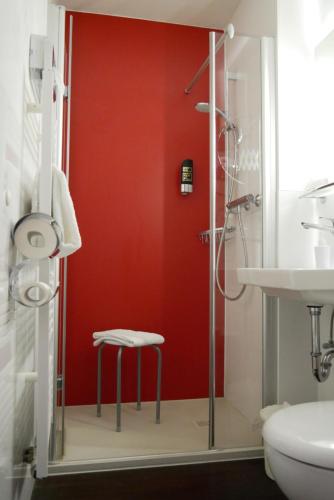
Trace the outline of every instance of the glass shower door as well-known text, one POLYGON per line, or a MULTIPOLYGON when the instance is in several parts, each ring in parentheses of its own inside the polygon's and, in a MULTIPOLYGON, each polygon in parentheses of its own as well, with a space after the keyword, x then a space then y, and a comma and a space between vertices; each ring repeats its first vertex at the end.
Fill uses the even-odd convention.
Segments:
POLYGON ((222 55, 217 54, 219 71, 216 70, 216 92, 229 119, 238 129, 235 137, 231 131, 226 131, 226 123, 217 123, 216 135, 217 139, 216 199, 217 225, 222 225, 224 217, 226 203, 237 200, 246 195, 252 195, 255 201, 230 210, 224 244, 217 263, 222 288, 225 293, 226 299, 216 287, 216 366, 220 368, 217 372, 216 405, 216 447, 221 448, 255 447, 261 445, 261 424, 259 420, 259 411, 262 406, 262 294, 259 288, 247 287, 241 297, 237 298, 243 288, 237 280, 237 267, 262 267, 262 220, 261 123, 261 56, 259 39, 237 36, 225 43, 225 66, 222 55), (224 348, 217 349, 223 336, 224 331, 224 348), (226 142, 224 148, 222 134, 226 142), (218 381, 224 385, 220 389, 218 381), (225 134, 221 133, 225 126, 225 134), (220 70, 225 67, 224 73, 220 70))

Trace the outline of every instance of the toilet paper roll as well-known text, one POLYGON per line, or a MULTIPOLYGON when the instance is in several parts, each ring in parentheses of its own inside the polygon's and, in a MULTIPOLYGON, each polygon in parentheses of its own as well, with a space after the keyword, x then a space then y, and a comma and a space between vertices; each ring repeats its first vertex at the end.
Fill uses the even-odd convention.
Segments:
POLYGON ((29 307, 38 307, 46 304, 53 298, 54 294, 49 285, 43 282, 30 282, 20 286, 17 290, 16 295, 17 300, 22 304, 29 307))
POLYGON ((57 252, 62 239, 61 231, 60 228, 54 219, 46 214, 34 213, 26 216, 19 220, 14 229, 13 234, 14 242, 16 246, 23 255, 31 259, 42 259, 51 256, 57 252))
POLYGON ((25 306, 30 307, 38 307, 48 303, 55 297, 59 289, 59 284, 52 287, 46 282, 41 281, 37 281, 37 274, 39 266, 39 260, 25 260, 12 268, 9 279, 9 292, 13 299, 25 306))

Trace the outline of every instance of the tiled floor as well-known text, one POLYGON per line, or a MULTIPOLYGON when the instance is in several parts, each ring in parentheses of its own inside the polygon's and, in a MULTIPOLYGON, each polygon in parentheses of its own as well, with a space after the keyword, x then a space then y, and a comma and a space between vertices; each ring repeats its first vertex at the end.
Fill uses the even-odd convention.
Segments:
MULTIPOLYGON (((74 461, 88 459, 103 459, 144 455, 169 453, 188 452, 207 450, 208 444, 208 399, 203 399, 168 401, 162 402, 161 413, 161 424, 155 424, 155 403, 143 403, 142 410, 138 412, 135 404, 124 404, 122 408, 122 433, 115 432, 115 405, 103 405, 102 410, 102 417, 96 418, 96 406, 75 406, 66 408, 65 433, 65 461, 74 461)), ((216 400, 216 448, 231 448, 261 446, 261 434, 258 425, 250 422, 227 401, 222 398, 216 400)))
POLYGON ((286 498, 280 491, 275 482, 266 477, 262 460, 225 462, 185 466, 145 469, 98 473, 59 476, 37 481, 32 500, 162 500, 282 500, 286 498))

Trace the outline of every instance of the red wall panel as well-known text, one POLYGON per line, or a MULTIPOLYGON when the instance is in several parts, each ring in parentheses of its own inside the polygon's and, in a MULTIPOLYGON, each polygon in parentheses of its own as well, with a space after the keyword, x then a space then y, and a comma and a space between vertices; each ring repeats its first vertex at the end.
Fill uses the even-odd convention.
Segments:
MULTIPOLYGON (((207 397, 208 389, 208 248, 199 242, 198 233, 209 225, 208 115, 195 112, 195 102, 208 100, 208 76, 203 77, 190 96, 184 94, 183 89, 208 53, 208 30, 144 21, 86 14, 73 13, 74 18, 70 188, 74 201, 83 242, 83 248, 69 259, 68 290, 67 404, 93 404, 96 400, 96 379, 97 351, 92 345, 92 332, 115 328, 126 328, 157 332, 164 335, 162 397, 168 399, 207 397), (194 194, 185 197, 179 194, 179 170, 182 159, 194 159, 195 176, 194 194)), ((115 372, 116 348, 107 346, 104 351, 103 380, 103 402, 115 401, 115 372)), ((143 400, 155 399, 155 351, 145 347, 143 354, 143 400)), ((129 348, 124 352, 123 371, 124 376, 123 393, 124 400, 135 400, 136 376, 135 352, 129 348)))

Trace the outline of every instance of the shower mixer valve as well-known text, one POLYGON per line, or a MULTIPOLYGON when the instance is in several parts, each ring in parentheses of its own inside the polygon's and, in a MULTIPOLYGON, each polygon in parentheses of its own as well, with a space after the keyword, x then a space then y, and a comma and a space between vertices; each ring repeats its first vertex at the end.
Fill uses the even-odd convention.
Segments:
POLYGON ((260 207, 261 205, 262 196, 258 193, 255 197, 253 194, 249 193, 249 194, 243 196, 239 198, 232 200, 231 201, 227 203, 226 207, 229 211, 233 212, 232 211, 237 208, 242 207, 247 211, 251 208, 251 204, 255 205, 256 207, 260 207))

